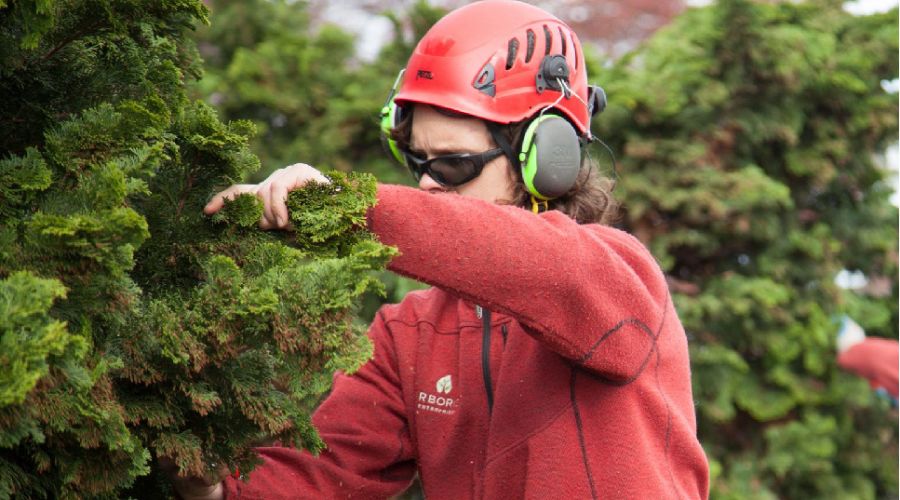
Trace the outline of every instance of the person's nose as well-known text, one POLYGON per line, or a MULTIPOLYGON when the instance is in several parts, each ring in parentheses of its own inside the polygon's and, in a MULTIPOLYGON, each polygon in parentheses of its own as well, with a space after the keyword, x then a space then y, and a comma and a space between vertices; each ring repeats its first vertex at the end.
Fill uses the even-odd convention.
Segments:
POLYGON ((429 192, 433 192, 446 191, 446 189, 434 180, 431 176, 427 174, 423 174, 419 180, 419 188, 429 192))

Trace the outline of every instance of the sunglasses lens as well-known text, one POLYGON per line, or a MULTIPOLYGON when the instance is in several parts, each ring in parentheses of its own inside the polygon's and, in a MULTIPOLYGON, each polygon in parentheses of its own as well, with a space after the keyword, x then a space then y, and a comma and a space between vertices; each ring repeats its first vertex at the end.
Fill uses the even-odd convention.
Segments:
POLYGON ((475 153, 453 154, 436 157, 430 160, 408 151, 403 152, 407 166, 417 181, 421 180, 422 175, 427 174, 438 183, 446 187, 456 187, 466 183, 477 177, 487 162, 503 153, 498 149, 482 153, 475 153))
POLYGON ((471 158, 438 158, 430 165, 429 174, 438 182, 446 186, 454 187, 462 184, 477 176, 478 170, 475 160, 471 158))

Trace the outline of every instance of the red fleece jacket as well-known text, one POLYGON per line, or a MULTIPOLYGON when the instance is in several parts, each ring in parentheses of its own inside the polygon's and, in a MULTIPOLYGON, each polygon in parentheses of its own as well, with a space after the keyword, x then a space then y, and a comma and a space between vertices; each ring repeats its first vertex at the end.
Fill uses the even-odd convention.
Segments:
POLYGON ((636 239, 616 229, 598 225, 579 225, 558 211, 539 214, 449 194, 436 195, 409 188, 381 185, 377 205, 369 214, 369 226, 386 244, 398 246, 402 254, 391 262, 391 270, 436 286, 381 309, 369 330, 375 357, 352 376, 337 374, 332 392, 313 417, 328 448, 318 457, 286 448, 259 448, 264 462, 245 481, 226 480, 227 498, 385 498, 403 491, 417 471, 428 499, 497 498, 707 498, 709 468, 696 434, 686 338, 657 263, 636 239))

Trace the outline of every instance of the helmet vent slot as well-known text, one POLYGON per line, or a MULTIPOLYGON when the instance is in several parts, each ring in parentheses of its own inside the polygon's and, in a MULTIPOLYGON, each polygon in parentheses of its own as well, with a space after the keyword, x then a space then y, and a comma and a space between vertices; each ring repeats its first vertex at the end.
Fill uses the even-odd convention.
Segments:
POLYGON ((529 63, 533 57, 535 45, 535 35, 534 30, 528 29, 526 33, 527 46, 526 53, 525 64, 529 63))
POLYGON ((545 55, 549 55, 552 47, 552 36, 550 31, 547 26, 548 25, 543 25, 543 29, 545 36, 545 55))
POLYGON ((505 69, 509 70, 513 67, 516 57, 519 45, 519 42, 517 38, 513 38, 508 41, 508 49, 505 69))
POLYGON ((574 69, 577 70, 579 66, 578 51, 577 49, 578 45, 574 32, 570 32, 570 37, 572 44, 573 48, 576 48, 573 52, 574 58, 574 69))
POLYGON ((565 34, 562 27, 559 27, 558 30, 560 35, 561 51, 562 55, 565 56, 567 52, 567 46, 565 34))

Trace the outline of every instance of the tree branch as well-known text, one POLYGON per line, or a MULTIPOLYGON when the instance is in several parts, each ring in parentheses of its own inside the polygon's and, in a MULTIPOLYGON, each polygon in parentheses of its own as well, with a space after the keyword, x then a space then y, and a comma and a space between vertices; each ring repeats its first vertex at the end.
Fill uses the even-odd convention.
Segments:
POLYGON ((77 39, 88 33, 99 25, 101 21, 97 20, 88 26, 64 39, 47 53, 41 57, 40 61, 43 62, 50 58, 57 52, 77 39))

